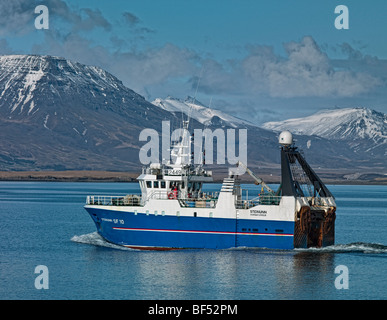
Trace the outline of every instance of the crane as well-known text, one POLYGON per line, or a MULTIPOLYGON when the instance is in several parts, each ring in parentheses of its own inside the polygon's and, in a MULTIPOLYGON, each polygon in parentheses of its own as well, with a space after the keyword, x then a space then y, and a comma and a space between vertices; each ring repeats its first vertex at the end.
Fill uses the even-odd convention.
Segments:
POLYGON ((255 180, 255 184, 259 185, 259 184, 263 185, 261 186, 266 189, 270 194, 274 195, 275 193, 261 178, 256 176, 243 162, 239 161, 238 160, 237 166, 239 166, 245 169, 248 174, 255 180))

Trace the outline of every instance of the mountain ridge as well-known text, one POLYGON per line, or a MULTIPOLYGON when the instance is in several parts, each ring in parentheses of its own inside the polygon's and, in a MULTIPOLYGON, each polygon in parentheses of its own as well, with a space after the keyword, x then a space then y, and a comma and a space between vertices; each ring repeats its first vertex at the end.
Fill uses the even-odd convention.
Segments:
POLYGON ((183 100, 169 96, 165 99, 157 98, 151 103, 163 109, 174 113, 178 112, 182 112, 188 115, 204 125, 221 125, 225 123, 230 126, 236 128, 240 126, 256 126, 256 125, 246 120, 241 119, 226 113, 220 110, 215 109, 208 107, 194 98, 189 96, 183 100))
POLYGON ((372 155, 384 156, 387 155, 387 115, 369 108, 361 107, 354 108, 324 109, 308 117, 288 119, 283 121, 269 122, 263 124, 263 128, 277 132, 285 130, 289 130, 297 134, 322 137, 326 139, 347 142, 355 152, 372 152, 372 155))
POLYGON ((300 118, 293 118, 281 121, 273 121, 264 123, 261 127, 271 130, 279 131, 291 128, 297 134, 315 135, 327 138, 333 138, 341 140, 350 139, 361 139, 368 138, 378 140, 387 140, 387 115, 369 108, 361 107, 353 108, 325 109, 312 115, 300 118))
POLYGON ((171 117, 171 113, 160 110, 141 96, 123 85, 121 81, 109 73, 97 67, 87 66, 59 57, 31 55, 14 55, 10 56, 0 56, 0 122, 1 126, 0 153, 0 170, 33 170, 37 169, 50 170, 79 169, 94 170, 109 169, 124 170, 131 166, 138 168, 138 151, 141 146, 138 139, 132 139, 143 129, 150 126, 150 120, 161 128, 161 121, 171 117))
MULTIPOLYGON (((31 55, 0 56, 0 170, 10 171, 47 170, 75 170, 138 171, 141 167, 138 156, 140 148, 147 142, 139 141, 139 134, 143 128, 153 128, 160 134, 163 120, 168 120, 179 124, 181 120, 181 113, 188 113, 191 108, 191 120, 192 128, 227 129, 248 128, 248 167, 264 170, 268 173, 279 169, 279 156, 278 133, 254 125, 247 121, 230 115, 220 110, 208 108, 203 104, 192 98, 181 100, 170 97, 158 100, 158 105, 150 102, 129 88, 125 87, 119 79, 98 67, 88 66, 59 57, 31 55), (164 103, 167 99, 169 104, 164 103)), ((317 168, 340 168, 354 170, 365 167, 386 167, 385 158, 380 157, 383 147, 375 147, 373 157, 361 152, 368 143, 365 139, 353 142, 359 145, 354 147, 348 143, 344 144, 339 140, 321 137, 295 134, 298 146, 306 151, 307 160, 317 168)), ((227 173, 227 166, 221 168, 227 173)), ((350 174, 354 171, 345 172, 350 174)))

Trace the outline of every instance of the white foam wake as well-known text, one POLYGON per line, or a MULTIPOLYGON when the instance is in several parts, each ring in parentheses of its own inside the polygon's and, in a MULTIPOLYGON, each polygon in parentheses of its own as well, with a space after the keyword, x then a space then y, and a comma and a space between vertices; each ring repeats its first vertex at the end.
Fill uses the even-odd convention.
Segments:
POLYGON ((74 235, 71 239, 71 241, 79 243, 110 248, 114 249, 135 251, 134 250, 136 249, 133 249, 111 243, 102 238, 98 233, 99 232, 92 232, 92 233, 76 236, 78 235, 74 235))
POLYGON ((387 246, 382 244, 376 243, 353 242, 355 243, 343 244, 339 244, 321 248, 296 249, 294 250, 301 251, 325 252, 338 253, 346 253, 355 252, 368 254, 372 253, 373 254, 387 254, 387 246))

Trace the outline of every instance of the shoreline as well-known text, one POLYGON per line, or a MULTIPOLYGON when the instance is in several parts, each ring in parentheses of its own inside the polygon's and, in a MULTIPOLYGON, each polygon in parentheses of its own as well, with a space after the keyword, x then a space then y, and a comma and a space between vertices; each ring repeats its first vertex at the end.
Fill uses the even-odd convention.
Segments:
POLYGON ((47 182, 135 182, 138 174, 129 172, 101 171, 80 171, 75 171, 0 171, 0 181, 15 181, 26 182, 31 181, 40 182, 38 181, 47 182))
MULTIPOLYGON (((0 182, 81 182, 137 182, 138 173, 130 172, 106 171, 85 171, 77 170, 75 171, 0 171, 0 182)), ((380 178, 380 177, 369 180, 355 180, 343 179, 331 177, 326 179, 322 179, 326 184, 337 185, 387 185, 387 176, 380 178)), ((280 176, 270 176, 263 174, 262 177, 265 182, 269 184, 276 184, 280 183, 280 176)), ((246 175, 240 178, 241 183, 254 183, 253 179, 246 175)), ((214 174, 214 183, 222 183, 224 175, 214 174)))

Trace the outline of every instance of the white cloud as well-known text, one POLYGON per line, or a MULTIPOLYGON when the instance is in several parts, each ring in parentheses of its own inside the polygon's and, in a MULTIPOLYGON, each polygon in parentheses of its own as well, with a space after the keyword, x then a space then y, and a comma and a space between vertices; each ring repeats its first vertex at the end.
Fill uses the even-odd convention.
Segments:
POLYGON ((354 72, 350 70, 336 70, 328 56, 322 51, 311 37, 305 37, 299 42, 291 42, 284 45, 287 55, 286 57, 277 56, 270 47, 264 47, 258 46, 254 48, 250 49, 250 53, 239 65, 240 70, 234 70, 234 75, 240 77, 240 82, 245 89, 245 93, 251 91, 277 98, 308 97, 348 97, 368 92, 382 83, 378 78, 364 72, 354 72))
POLYGON ((115 53, 113 56, 114 58, 111 64, 109 64, 109 71, 125 82, 130 88, 143 94, 147 87, 159 84, 161 85, 166 81, 176 78, 188 77, 195 73, 198 68, 196 64, 198 56, 195 52, 187 49, 182 49, 172 44, 167 44, 160 48, 154 48, 140 52, 131 52, 115 53))
MULTIPOLYGON (((115 32, 116 23, 107 19, 99 10, 86 8, 76 9, 70 7, 62 0, 46 0, 51 15, 59 18, 63 23, 50 23, 50 31, 44 33, 44 42, 33 46, 31 53, 58 55, 86 64, 102 67, 123 81, 125 85, 150 98, 169 87, 167 94, 181 95, 184 90, 188 95, 196 88, 197 78, 201 73, 199 92, 227 99, 231 96, 240 96, 254 102, 263 98, 268 99, 310 98, 343 99, 375 92, 385 91, 386 82, 385 77, 386 61, 363 55, 346 43, 341 45, 341 50, 348 55, 348 59, 332 60, 310 36, 304 38, 300 41, 284 43, 285 56, 275 53, 273 47, 261 45, 246 46, 246 54, 243 58, 226 61, 218 61, 213 58, 205 58, 204 54, 173 44, 138 46, 138 42, 155 32, 147 28, 139 17, 129 12, 122 13, 121 20, 131 30, 132 38, 115 32), (97 37, 87 36, 96 28, 102 32, 105 39, 111 39, 110 48, 107 40, 100 43, 97 37), (175 88, 179 88, 180 92, 176 93, 175 88)), ((31 4, 30 0, 16 0, 6 4, 0 0, 0 25, 4 33, 13 34, 32 32, 26 25, 32 25, 31 4)), ((2 53, 12 52, 11 41, 4 40, 0 45, 2 53)))
POLYGON ((34 19, 33 11, 36 5, 30 1, 22 0, 7 1, 1 0, 0 3, 0 35, 2 36, 6 35, 10 33, 15 34, 24 34, 30 32, 34 29, 34 25, 30 22, 34 19))
POLYGON ((380 77, 367 72, 367 68, 360 70, 351 70, 348 66, 336 68, 337 62, 333 62, 320 48, 311 37, 305 37, 299 42, 291 42, 284 44, 286 54, 285 58, 275 53, 272 47, 264 46, 249 46, 247 55, 243 60, 222 63, 212 60, 202 60, 204 71, 199 90, 208 94, 237 94, 261 96, 276 98, 324 97, 335 98, 351 97, 370 92, 382 84, 380 77))

